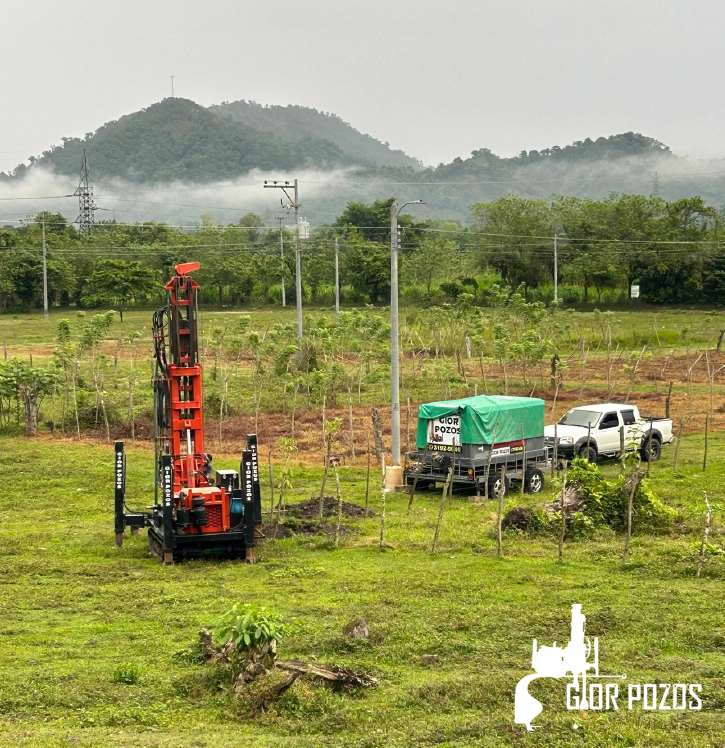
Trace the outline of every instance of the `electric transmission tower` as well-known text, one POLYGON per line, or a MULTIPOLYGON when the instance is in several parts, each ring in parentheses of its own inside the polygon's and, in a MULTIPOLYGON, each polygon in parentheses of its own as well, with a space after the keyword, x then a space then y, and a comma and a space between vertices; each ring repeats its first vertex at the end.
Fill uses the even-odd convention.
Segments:
POLYGON ((79 196, 79 214, 76 220, 81 235, 90 235, 94 222, 94 213, 97 207, 93 198, 93 189, 89 181, 89 176, 85 149, 83 149, 83 154, 79 185, 73 196, 79 196))

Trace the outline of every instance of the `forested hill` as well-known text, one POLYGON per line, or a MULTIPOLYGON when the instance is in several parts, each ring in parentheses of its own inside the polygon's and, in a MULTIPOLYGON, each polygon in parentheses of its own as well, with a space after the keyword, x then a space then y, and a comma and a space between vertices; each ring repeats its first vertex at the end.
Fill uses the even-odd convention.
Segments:
POLYGON ((45 152, 28 167, 21 164, 12 175, 20 178, 35 165, 47 166, 64 175, 78 175, 82 151, 85 147, 94 180, 100 181, 118 177, 137 182, 165 182, 177 180, 202 183, 237 177, 252 169, 283 170, 306 168, 328 169, 356 166, 417 166, 417 161, 358 131, 335 116, 300 107, 272 107, 268 109, 244 102, 222 105, 208 109, 183 98, 168 98, 147 108, 106 124, 84 138, 62 138, 62 144, 45 152))
POLYGON ((401 151, 391 149, 387 143, 382 143, 369 135, 363 134, 334 114, 320 112, 312 108, 297 106, 265 106, 243 100, 209 107, 211 111, 231 121, 270 133, 289 141, 297 141, 309 138, 319 138, 333 144, 356 163, 419 168, 421 163, 401 151))

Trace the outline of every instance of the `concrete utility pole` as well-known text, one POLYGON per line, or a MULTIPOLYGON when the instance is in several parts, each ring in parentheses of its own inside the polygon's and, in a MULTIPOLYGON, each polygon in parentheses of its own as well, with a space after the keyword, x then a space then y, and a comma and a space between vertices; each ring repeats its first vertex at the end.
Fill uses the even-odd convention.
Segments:
POLYGON ((48 289, 47 270, 47 252, 45 228, 45 217, 42 220, 42 241, 43 263, 43 292, 44 314, 44 319, 46 322, 49 318, 48 289))
POLYGON ((282 228, 283 217, 276 217, 279 222, 280 240, 280 250, 282 274, 281 279, 281 284, 282 306, 286 307, 285 275, 284 254, 283 226, 282 228))
MULTIPOLYGON (((396 203, 391 204, 391 338, 390 346, 391 360, 391 445, 392 467, 399 469, 401 461, 400 436, 400 399, 399 386, 400 382, 399 363, 399 326, 398 303, 398 252, 400 244, 398 234, 398 217, 400 213, 407 205, 416 204, 426 204, 421 200, 404 203, 399 209, 396 203)), ((402 473, 399 480, 402 482, 402 473)))
MULTIPOLYGON (((275 188, 282 189, 289 202, 287 208, 294 208, 295 214, 295 268, 297 318, 297 328, 298 339, 301 341, 303 335, 302 318, 302 290, 301 267, 301 244, 299 220, 299 210, 300 206, 299 201, 298 180, 294 178, 293 182, 287 181, 282 182, 276 181, 269 182, 265 180, 263 188, 275 188), (288 190, 294 189, 294 197, 292 198, 288 192, 288 190)), ((280 199, 280 203, 284 206, 284 202, 280 199)))
POLYGON ((335 241, 335 309, 336 319, 339 319, 340 294, 339 277, 339 246, 338 239, 336 236, 335 241))
POLYGON ((554 269, 553 273, 554 295, 554 301, 558 301, 558 253, 557 255, 558 247, 558 236, 556 233, 554 236, 554 269))

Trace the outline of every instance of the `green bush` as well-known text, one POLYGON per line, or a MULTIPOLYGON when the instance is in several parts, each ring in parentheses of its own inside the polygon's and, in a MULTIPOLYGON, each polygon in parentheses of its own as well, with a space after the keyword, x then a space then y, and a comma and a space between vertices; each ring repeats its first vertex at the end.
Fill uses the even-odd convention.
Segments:
MULTIPOLYGON (((594 526, 608 526, 617 531, 623 531, 626 527, 628 502, 629 498, 624 486, 625 478, 621 475, 614 481, 605 480, 597 466, 581 458, 575 458, 568 473, 567 482, 578 487, 582 499, 586 506, 586 515, 594 526)), ((662 503, 654 494, 646 479, 640 482, 634 495, 632 519, 634 528, 641 530, 658 530, 669 526, 676 517, 676 511, 662 503)))
POLYGON ((290 634, 290 628, 284 621, 282 614, 266 606, 257 606, 253 604, 235 604, 222 615, 217 625, 211 629, 218 643, 222 645, 231 639, 241 649, 264 646, 273 640, 278 640, 290 634))
POLYGON ((137 666, 129 663, 119 663, 114 670, 112 677, 112 681, 115 683, 130 685, 136 684, 139 679, 139 670, 137 666))

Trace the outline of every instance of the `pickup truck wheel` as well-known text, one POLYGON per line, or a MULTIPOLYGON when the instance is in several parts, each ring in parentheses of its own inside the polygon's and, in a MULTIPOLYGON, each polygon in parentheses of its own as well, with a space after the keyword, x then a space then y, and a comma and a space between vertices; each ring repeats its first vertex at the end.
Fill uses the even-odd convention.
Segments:
POLYGON ((531 468, 526 470, 524 480, 524 488, 527 493, 540 493, 544 487, 544 474, 539 468, 531 468))
POLYGON ((591 444, 590 445, 587 452, 587 446, 585 443, 579 450, 578 454, 581 458, 586 459, 591 463, 597 463, 598 458, 598 454, 597 450, 595 446, 591 444))
POLYGON ((649 438, 645 439, 640 451, 641 456, 643 461, 648 462, 654 462, 659 460, 661 455, 661 444, 658 438, 653 435, 651 445, 651 454, 650 451, 649 438))
POLYGON ((502 490, 504 498, 509 493, 509 480, 507 476, 503 482, 501 474, 494 474, 489 477, 488 482, 488 497, 492 499, 497 499, 502 490))

